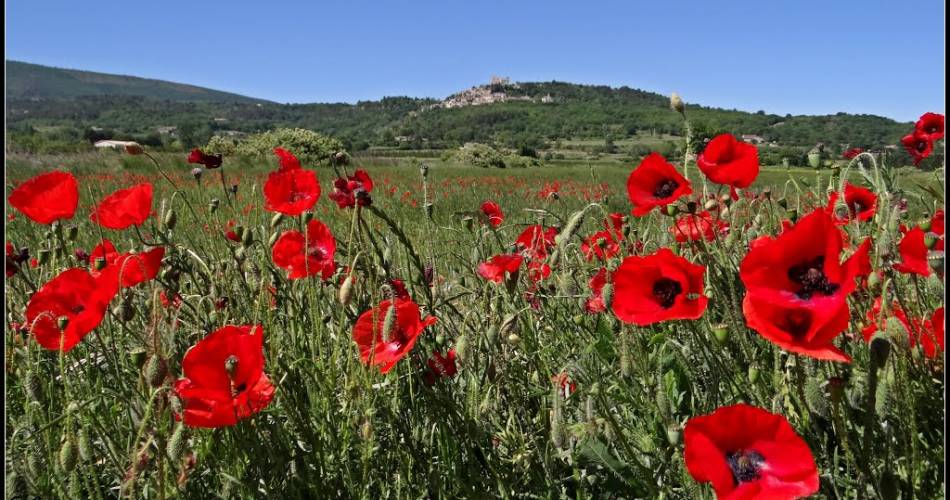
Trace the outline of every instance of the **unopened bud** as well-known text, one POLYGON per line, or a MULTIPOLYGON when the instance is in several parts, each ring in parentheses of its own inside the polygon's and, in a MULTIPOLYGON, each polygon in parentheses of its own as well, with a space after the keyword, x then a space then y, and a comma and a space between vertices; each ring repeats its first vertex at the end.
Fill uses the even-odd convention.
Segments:
POLYGON ((870 348, 872 365, 872 369, 880 368, 884 366, 890 353, 890 343, 885 335, 881 334, 877 334, 871 339, 870 348))
POLYGON ((605 283, 602 288, 601 293, 601 299, 604 305, 605 309, 609 310, 612 306, 613 297, 614 293, 614 288, 612 283, 605 283))
POLYGON ((146 362, 145 375, 148 382, 152 387, 157 387, 161 386, 165 379, 167 372, 167 364, 160 356, 154 355, 146 362))
POLYGON ((670 105, 671 109, 681 114, 681 115, 685 113, 685 106, 683 101, 677 92, 673 92, 670 97, 670 105))
POLYGON ((50 251, 47 249, 42 249, 38 252, 37 257, 39 265, 45 265, 49 261, 50 255, 50 251))
POLYGON ((171 209, 166 212, 163 223, 169 229, 173 229, 177 223, 177 216, 176 212, 172 209, 171 209))
POLYGON ((419 166, 421 177, 425 180, 428 176, 429 168, 428 164, 424 163, 419 166))
POLYGON ((69 323, 69 318, 66 316, 60 316, 57 321, 57 325, 60 330, 65 330, 67 327, 69 323))
POLYGON ((76 464, 78 459, 78 450, 72 437, 71 436, 67 436, 60 449, 59 456, 59 461, 63 471, 68 472, 72 471, 76 464))
POLYGON ((388 343, 390 341, 393 330, 396 326, 396 317, 397 313, 395 304, 391 303, 386 312, 382 328, 382 339, 384 343, 388 343))
POLYGON ((203 174, 203 169, 201 168, 192 168, 191 173, 195 179, 200 181, 201 178, 203 174))
POLYGON ((283 214, 279 213, 276 213, 272 218, 270 222, 270 227, 272 228, 276 228, 283 220, 283 214))
POLYGON ((125 145, 125 152, 130 155, 140 155, 144 153, 144 148, 139 144, 135 142, 130 143, 125 145))
POLYGON ((341 305, 347 305, 351 300, 353 291, 354 283, 354 279, 352 274, 345 277, 344 281, 339 290, 338 298, 341 305))
POLYGON ((67 239, 70 241, 75 241, 78 235, 78 227, 74 225, 70 225, 67 229, 67 239))
POLYGON ((755 384, 758 380, 759 376, 759 369, 756 365, 751 365, 748 369, 748 379, 751 384, 755 384))
POLYGON ((727 325, 722 324, 716 325, 713 329, 714 338, 721 344, 725 344, 729 338, 727 325))
POLYGON ((215 198, 210 201, 209 205, 209 209, 211 213, 213 213, 218 209, 220 202, 217 198, 215 198))
POLYGON ((704 205, 704 210, 709 211, 715 210, 719 205, 717 200, 711 199, 712 200, 707 200, 704 205))
POLYGON ((679 209, 676 205, 670 204, 665 207, 665 213, 670 216, 675 216, 679 213, 679 209))

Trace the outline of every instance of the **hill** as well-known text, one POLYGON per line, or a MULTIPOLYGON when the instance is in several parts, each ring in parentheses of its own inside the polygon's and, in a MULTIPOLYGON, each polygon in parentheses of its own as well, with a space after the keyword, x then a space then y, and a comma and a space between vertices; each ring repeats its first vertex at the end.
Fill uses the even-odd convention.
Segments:
MULTIPOLYGON (((129 136, 158 145, 178 141, 178 147, 202 144, 214 134, 234 136, 282 127, 301 127, 339 138, 352 150, 380 147, 407 149, 440 149, 456 147, 467 142, 481 142, 516 148, 544 149, 556 141, 580 139, 602 141, 605 146, 631 138, 682 134, 682 118, 669 109, 667 96, 634 88, 582 85, 556 81, 512 83, 505 79, 478 86, 441 100, 409 97, 386 97, 379 100, 348 103, 280 104, 186 85, 135 78, 42 67, 24 63, 9 62, 7 124, 14 135, 47 131, 62 138, 129 136), (105 132, 89 135, 91 127, 105 132)), ((755 113, 706 107, 689 103, 687 109, 695 137, 700 140, 722 132, 755 136, 766 144, 809 148, 821 142, 836 150, 848 145, 874 149, 895 144, 910 126, 881 116, 845 114, 800 116, 755 113)))
POLYGON ((7 99, 63 99, 96 96, 131 96, 163 100, 186 102, 204 101, 211 102, 232 102, 255 103, 265 101, 244 96, 190 85, 159 80, 51 67, 16 61, 6 61, 7 99))

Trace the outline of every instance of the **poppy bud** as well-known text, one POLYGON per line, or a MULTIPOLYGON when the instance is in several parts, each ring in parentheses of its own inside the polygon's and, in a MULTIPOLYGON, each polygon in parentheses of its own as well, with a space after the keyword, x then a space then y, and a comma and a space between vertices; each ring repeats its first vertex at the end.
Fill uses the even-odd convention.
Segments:
POLYGON ((218 208, 220 203, 218 199, 216 198, 215 198, 210 201, 209 205, 209 209, 211 213, 214 213, 218 208))
POLYGON ((232 194, 236 194, 238 191, 238 184, 233 184, 230 189, 230 191, 232 194))
POLYGON ((275 232, 269 237, 268 243, 268 247, 273 247, 277 240, 279 236, 279 234, 275 232))
POLYGON ((167 454, 171 460, 176 461, 182 456, 187 437, 184 425, 183 426, 180 422, 176 427, 168 442, 167 449, 167 454))
POLYGON ((78 452, 74 440, 71 436, 67 436, 60 449, 59 454, 59 462, 64 472, 71 472, 77 463, 78 457, 78 452))
POLYGON ((163 222, 165 226, 169 229, 173 229, 177 223, 177 216, 176 212, 172 209, 171 209, 166 212, 163 222))
POLYGON ((748 379, 751 384, 755 384, 758 380, 759 376, 759 368, 755 365, 750 365, 748 369, 748 379))
POLYGON ((844 379, 837 377, 833 377, 828 380, 828 388, 829 396, 832 402, 836 404, 840 403, 843 394, 845 383, 844 379))
POLYGON ((144 153, 144 149, 141 145, 136 142, 131 142, 128 144, 126 144, 124 148, 126 153, 130 155, 140 155, 144 153))
POLYGON ((302 220, 304 224, 306 224, 310 222, 313 218, 313 216, 314 216, 312 211, 307 211, 302 214, 302 220))
POLYGON ((928 262, 930 265, 931 269, 938 273, 942 275, 945 261, 945 257, 942 255, 936 255, 928 258, 928 262))
POLYGON ((889 355, 891 344, 884 334, 876 334, 871 340, 870 346, 871 360, 872 364, 871 369, 876 369, 884 366, 889 355))
POLYGON ((683 101, 677 92, 673 92, 670 97, 670 105, 671 109, 685 116, 685 106, 683 101))
POLYGON ((512 344, 513 345, 517 345, 521 342, 521 338, 517 334, 511 333, 507 338, 508 343, 512 344))
POLYGON ((574 324, 579 326, 583 324, 584 320, 584 319, 583 315, 578 314, 573 316, 572 320, 574 324))
POLYGON ((283 220, 283 214, 279 213, 276 213, 272 218, 270 222, 270 227, 272 228, 276 228, 283 220))
POLYGON ((348 305, 352 297, 353 288, 354 284, 354 280, 352 275, 348 275, 345 279, 339 290, 338 298, 341 305, 348 305))
POLYGON ((69 318, 66 316, 60 316, 57 321, 57 325, 60 330, 65 330, 67 327, 69 323, 69 318))
POLYGON ((396 325, 396 309, 395 304, 390 304, 390 306, 386 312, 382 328, 382 338, 384 343, 390 342, 392 330, 396 325))
POLYGON ((333 158, 336 164, 341 165, 347 165, 349 162, 349 157, 348 153, 342 151, 334 154, 333 158))
POLYGON ((472 217, 467 216, 462 218, 463 223, 467 230, 471 231, 474 227, 474 221, 472 217))
POLYGON ((242 236, 242 241, 243 245, 249 246, 254 242, 253 235, 253 230, 250 228, 246 228, 242 236))
POLYGON ((192 168, 191 173, 196 180, 200 181, 201 178, 203 174, 203 169, 199 168, 192 168))
POLYGON ((789 220, 793 223, 797 221, 798 217, 798 210, 796 209, 789 209, 791 210, 787 210, 787 216, 789 220))
POLYGON ((924 239, 925 245, 928 249, 933 249, 936 244, 938 240, 938 236, 931 234, 927 234, 924 239))
POLYGON ((32 371, 26 373, 24 380, 24 391, 28 399, 33 402, 42 402, 42 386, 40 380, 32 371))
POLYGON ((78 235, 78 227, 74 225, 70 225, 67 229, 67 239, 70 241, 75 241, 78 235))
POLYGON ((122 300, 119 304, 114 307, 112 311, 113 315, 117 316, 120 321, 125 322, 129 321, 134 318, 135 311, 128 300, 122 300))
POLYGON ((719 205, 717 200, 707 200, 704 205, 704 210, 709 211, 711 211, 717 209, 719 205))
POLYGON ((679 426, 672 425, 666 428, 666 434, 668 442, 673 446, 677 446, 681 443, 682 434, 679 426))
POLYGON ((419 166, 420 173, 423 179, 426 179, 428 175, 429 168, 428 164, 424 163, 419 166))
POLYGON ((925 214, 925 218, 919 221, 918 225, 925 233, 930 231, 932 226, 930 217, 925 214))
POLYGON ((373 434, 373 428, 372 424, 369 419, 365 419, 361 425, 360 430, 360 435, 363 439, 368 441, 372 438, 373 434))
POLYGON ((456 338, 454 345, 455 352, 456 356, 459 360, 464 361, 466 356, 468 353, 468 340, 466 335, 463 334, 456 338))
POLYGON ((805 381, 804 390, 805 401, 809 409, 814 413, 823 417, 828 417, 828 402, 826 398, 825 392, 817 378, 812 377, 805 381))
POLYGON ((486 333, 486 339, 491 343, 495 342, 498 335, 499 329, 496 325, 492 325, 486 333))
POLYGON ((723 324, 718 324, 713 329, 714 338, 721 344, 725 344, 729 338, 727 325, 723 324))
POLYGON ((78 441, 77 441, 80 458, 85 461, 91 460, 93 456, 93 446, 87 427, 82 427, 79 431, 78 441))
POLYGON ((153 355, 146 364, 145 371, 145 375, 148 382, 152 387, 158 387, 162 385, 167 373, 167 366, 166 362, 156 355, 153 355))
POLYGON ((679 209, 676 205, 670 204, 665 207, 665 213, 670 216, 675 216, 679 213, 679 209))
POLYGON ((48 262, 50 257, 50 253, 48 249, 41 249, 38 253, 37 257, 39 265, 44 265, 48 262))
POLYGON ((605 283, 602 288, 601 293, 601 298, 606 310, 609 310, 612 306, 613 295, 614 293, 614 288, 612 283, 605 283))

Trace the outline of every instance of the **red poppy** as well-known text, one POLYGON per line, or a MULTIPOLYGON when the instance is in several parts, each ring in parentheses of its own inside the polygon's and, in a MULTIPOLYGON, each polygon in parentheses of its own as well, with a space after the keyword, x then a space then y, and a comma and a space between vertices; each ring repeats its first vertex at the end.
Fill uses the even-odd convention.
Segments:
POLYGON ((865 151, 862 148, 857 147, 849 149, 842 154, 843 158, 850 160, 856 157, 865 151))
POLYGON ((427 360, 428 369, 423 375, 425 384, 432 386, 438 379, 454 377, 457 373, 456 352, 453 347, 444 356, 437 351, 433 351, 433 356, 427 360))
POLYGON ((612 273, 608 272, 606 268, 601 268, 589 281, 589 286, 593 295, 585 302, 585 310, 589 313, 599 313, 606 310, 606 306, 603 299, 603 289, 606 284, 612 282, 612 273))
POLYGON ((237 233, 232 229, 236 226, 236 222, 233 220, 229 220, 226 224, 224 234, 226 239, 236 243, 241 243, 242 241, 241 237, 237 235, 237 233))
POLYGON ((554 239, 557 234, 557 230, 553 227, 546 230, 540 225, 533 225, 526 228, 516 239, 515 243, 524 253, 526 257, 536 259, 543 259, 547 256, 547 252, 554 246, 554 239))
POLYGON ((937 209, 931 219, 931 231, 937 238, 933 248, 936 251, 944 251, 944 209, 937 209))
POLYGON ((11 194, 8 199, 9 204, 34 221, 43 224, 50 224, 56 220, 72 218, 78 205, 79 196, 78 183, 76 179, 71 173, 59 171, 54 171, 36 176, 20 184, 11 194))
POLYGON ((925 136, 929 141, 933 142, 942 139, 944 136, 944 115, 928 112, 921 116, 915 125, 915 131, 925 136))
POLYGON ((337 268, 334 259, 336 248, 336 241, 329 229, 319 220, 313 219, 307 224, 307 235, 296 230, 284 231, 275 243, 272 249, 272 256, 274 264, 289 271, 288 279, 299 279, 318 274, 325 280, 329 279, 337 268))
POLYGON ((421 318, 418 305, 411 300, 395 299, 395 313, 390 321, 392 325, 386 325, 386 317, 392 304, 391 300, 382 301, 379 306, 363 313, 357 320, 352 332, 353 338, 360 350, 361 360, 369 366, 378 365, 382 373, 386 373, 412 349, 421 331, 436 322, 436 317, 421 318), (387 332, 385 326, 390 326, 387 332))
POLYGON ((936 346, 942 351, 944 350, 943 308, 938 308, 930 319, 911 319, 901 307, 897 301, 892 302, 887 316, 881 316, 882 302, 879 296, 875 301, 872 308, 867 314, 868 326, 862 329, 862 335, 867 342, 871 341, 875 333, 885 328, 887 318, 892 317, 898 320, 908 333, 908 344, 912 349, 919 342, 926 356, 932 358, 937 355, 936 346))
POLYGON ((834 215, 839 224, 847 224, 852 218, 862 222, 867 221, 873 218, 876 212, 877 197, 874 192, 866 188, 858 186, 845 182, 844 191, 844 205, 839 212, 838 207, 836 207, 840 194, 837 190, 830 193, 827 205, 828 211, 834 215))
POLYGON ((191 152, 188 158, 188 163, 204 165, 207 169, 214 169, 220 167, 222 164, 222 155, 212 155, 206 154, 196 147, 191 152))
POLYGON ((643 159, 636 169, 631 172, 628 178, 626 187, 629 199, 634 206, 632 213, 638 217, 645 215, 657 207, 666 206, 681 197, 692 193, 689 181, 684 177, 658 153, 654 152, 643 159))
POLYGON ((569 376, 567 372, 561 372, 551 378, 552 383, 557 386, 558 394, 565 399, 569 398, 576 390, 576 384, 569 376))
POLYGON ((129 253, 119 254, 110 240, 105 239, 90 252, 89 260, 93 267, 90 272, 94 277, 114 280, 124 289, 153 279, 157 276, 165 251, 164 247, 157 247, 143 253, 129 253), (101 258, 103 265, 96 263, 101 258))
POLYGON ((662 248, 652 255, 626 257, 613 275, 614 293, 612 308, 615 315, 622 321, 644 326, 663 321, 675 319, 697 319, 704 313, 708 300, 704 293, 703 277, 706 267, 693 264, 666 248, 662 248))
POLYGON ((409 299, 410 296, 406 287, 403 281, 399 279, 389 279, 388 282, 392 289, 395 297, 399 299, 409 299))
POLYGON ((556 182, 546 183, 544 185, 540 192, 539 190, 538 196, 543 199, 553 196, 556 198, 559 196, 560 182, 554 181, 556 182))
POLYGON ((477 272, 482 277, 488 280, 498 283, 502 283, 505 279, 506 273, 511 276, 515 276, 521 266, 523 259, 522 255, 518 254, 504 254, 494 256, 487 262, 479 264, 477 272))
POLYGON ((183 298, 177 293, 171 292, 169 296, 165 291, 161 291, 159 296, 163 307, 167 308, 171 307, 178 308, 183 302, 183 298))
POLYGON ((844 242, 843 232, 836 227, 830 214, 820 207, 774 239, 766 236, 753 241, 750 250, 740 265, 740 277, 746 288, 743 310, 748 326, 772 342, 789 351, 822 359, 849 362, 850 358, 832 344, 832 340, 847 327, 850 313, 846 298, 856 287, 856 279, 866 269, 870 269, 869 256, 870 240, 865 240, 855 253, 843 263, 839 261, 844 242))
POLYGON ((716 239, 717 235, 721 235, 728 230, 728 224, 719 218, 713 218, 708 211, 704 211, 697 214, 688 214, 679 218, 674 225, 670 227, 670 231, 674 236, 677 242, 697 241, 699 240, 712 241, 716 239))
POLYGON ((320 184, 314 171, 302 169, 299 162, 294 155, 281 148, 275 148, 274 152, 278 156, 280 165, 278 170, 269 174, 263 189, 266 210, 292 216, 296 216, 313 207, 319 199, 321 192, 320 184))
POLYGON ((481 204, 481 210, 492 227, 497 227, 503 223, 504 219, 504 215, 499 205, 493 201, 486 201, 481 204))
POLYGON ((894 269, 902 273, 930 276, 931 270, 928 260, 928 250, 925 241, 925 232, 918 226, 910 230, 906 231, 898 246, 901 257, 901 262, 893 265, 894 269))
POLYGON ((916 131, 903 137, 901 141, 906 151, 912 156, 915 166, 925 159, 930 156, 933 150, 933 143, 928 135, 919 131, 916 131))
POLYGON ((720 408, 710 414, 691 418, 686 424, 684 431, 684 448, 685 462, 690 475, 698 482, 711 483, 718 499, 757 499, 788 500, 810 496, 819 490, 818 470, 809 447, 784 417, 750 405, 740 404, 720 408))
POLYGON ((716 183, 730 186, 733 199, 738 199, 735 188, 745 188, 751 185, 759 173, 759 162, 757 149, 754 145, 739 141, 731 134, 722 134, 711 140, 697 158, 697 165, 707 178, 716 183))
POLYGON ((619 234, 612 230, 600 231, 586 238, 582 244, 581 249, 588 261, 596 257, 601 260, 607 260, 617 255, 621 250, 619 234))
POLYGON ((117 292, 116 283, 112 280, 97 279, 84 269, 74 268, 65 270, 41 287, 30 299, 26 309, 27 324, 31 326, 31 331, 38 343, 47 349, 68 352, 101 323, 110 302, 117 292))
POLYGON ((945 351, 945 339, 944 308, 940 306, 934 313, 929 321, 929 325, 925 323, 921 329, 920 336, 920 342, 926 356, 930 358, 934 358, 938 356, 937 347, 941 353, 945 351))
POLYGON ((129 188, 116 191, 101 201, 90 216, 91 220, 107 228, 117 230, 125 229, 133 225, 138 226, 144 223, 150 215, 152 210, 153 187, 151 183, 144 183, 129 188))
POLYGON ((7 241, 5 248, 5 272, 7 279, 13 276, 19 271, 19 265, 28 259, 28 254, 24 249, 24 252, 18 251, 11 242, 7 241))
POLYGON ((355 171, 353 176, 349 176, 345 179, 339 178, 334 181, 334 190, 329 194, 330 199, 337 203, 339 208, 351 208, 357 205, 362 206, 368 206, 373 204, 369 193, 372 192, 374 184, 366 171, 360 169, 355 171))
POLYGON ((253 416, 268 406, 273 399, 275 388, 264 371, 263 330, 260 325, 237 326, 229 325, 218 329, 201 340, 187 351, 182 361, 183 378, 177 380, 174 387, 183 408, 182 415, 175 415, 178 420, 183 418, 185 425, 192 427, 216 428, 235 425, 239 421, 253 416))
POLYGON ((550 276, 551 270, 549 265, 540 261, 529 261, 527 265, 529 279, 532 283, 536 283, 550 276))

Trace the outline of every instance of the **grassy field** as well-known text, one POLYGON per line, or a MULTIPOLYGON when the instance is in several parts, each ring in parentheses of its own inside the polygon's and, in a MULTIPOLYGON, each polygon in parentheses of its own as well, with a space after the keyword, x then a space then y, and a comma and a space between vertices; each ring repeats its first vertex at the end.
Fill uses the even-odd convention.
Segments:
MULTIPOLYGON (((834 172, 764 166, 754 184, 736 201, 710 204, 730 230, 709 241, 677 243, 670 229, 676 218, 658 212, 625 221, 620 252, 609 260, 587 259, 583 239, 603 229, 609 213, 631 214, 625 186, 633 166, 619 161, 551 161, 537 168, 488 170, 427 158, 358 157, 348 171, 364 167, 373 181, 372 208, 341 209, 328 198, 336 175, 330 167, 315 168, 323 193, 309 216, 326 224, 336 241, 333 276, 290 279, 271 254, 276 237, 307 226, 306 217, 278 217, 266 210, 262 188, 277 159, 225 159, 224 167, 193 178, 185 154, 158 154, 159 169, 144 157, 110 153, 8 157, 7 196, 22 180, 55 168, 75 173, 81 199, 75 216, 56 229, 33 222, 7 205, 7 242, 44 260, 6 279, 7 480, 15 492, 46 498, 258 498, 714 498, 713 488, 695 481, 684 460, 684 425, 694 418, 742 401, 783 416, 811 450, 823 498, 937 498, 943 495, 943 352, 928 358, 898 321, 890 320, 874 357, 861 334, 876 298, 897 299, 911 319, 928 318, 943 301, 942 270, 927 277, 897 273, 899 222, 913 227, 942 207, 943 173, 900 168, 882 180, 849 170, 848 181, 870 187, 881 200, 871 221, 842 225, 848 255, 870 236, 872 268, 884 278, 862 286, 847 298, 851 316, 833 343, 854 359, 849 363, 821 360, 784 350, 747 326, 741 306, 745 292, 737 270, 755 237, 780 235, 784 221, 795 220, 826 203, 829 184, 841 188, 834 172), (120 291, 101 324, 68 353, 40 348, 21 325, 32 292, 68 267, 88 267, 76 250, 90 252, 106 237, 122 252, 166 249, 156 278, 120 291), (234 426, 211 429, 185 427, 176 417, 182 403, 175 396, 184 354, 210 332, 226 325, 262 325, 264 370, 275 389, 271 403, 234 426), (626 256, 651 254, 663 248, 704 267, 708 307, 699 319, 666 321, 640 326, 584 309, 593 293, 589 281, 601 267, 615 269, 626 256), (394 278, 404 282, 410 297, 438 321, 424 329, 413 349, 386 374, 363 363, 352 333, 359 317, 389 296, 394 278), (492 283, 475 271, 493 256, 513 252, 515 239, 532 224, 555 228, 562 235, 538 264, 548 265, 551 274, 538 281, 525 269, 503 283, 492 283), (153 215, 137 230, 105 230, 88 220, 93 206, 113 191, 143 182, 154 185, 153 215), (485 224, 478 207, 486 200, 496 201, 506 215, 498 228, 485 224), (441 378, 431 361, 454 349, 458 370, 441 378), (340 300, 347 268, 356 276, 349 300, 340 300), (181 295, 181 305, 165 305, 159 296, 181 295)), ((687 171, 699 206, 729 190, 705 181, 693 163, 687 171)))

